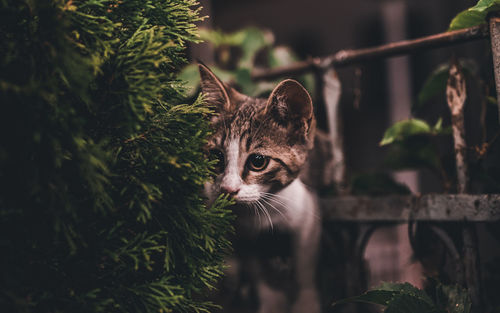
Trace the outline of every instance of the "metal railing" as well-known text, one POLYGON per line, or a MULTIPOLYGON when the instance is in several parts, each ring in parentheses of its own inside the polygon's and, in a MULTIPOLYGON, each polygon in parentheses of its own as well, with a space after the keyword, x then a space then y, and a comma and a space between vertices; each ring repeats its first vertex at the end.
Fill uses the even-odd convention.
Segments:
MULTIPOLYGON (((451 257, 457 264, 455 281, 467 288, 472 301, 472 312, 485 312, 488 306, 483 295, 475 222, 500 222, 500 194, 467 194, 467 169, 464 150, 465 148, 463 103, 458 114, 455 107, 451 107, 457 169, 458 185, 458 194, 446 194, 372 197, 364 196, 351 196, 342 194, 342 186, 345 186, 345 170, 342 131, 336 127, 340 124, 339 103, 341 91, 341 84, 335 73, 334 68, 356 64, 370 60, 414 53, 421 50, 443 47, 474 40, 490 39, 492 52, 497 95, 500 94, 500 18, 494 16, 489 18, 489 23, 478 26, 415 39, 402 41, 371 48, 352 50, 344 50, 325 57, 309 59, 286 67, 255 71, 252 75, 253 80, 268 80, 286 76, 295 76, 314 71, 322 79, 323 93, 330 137, 333 147, 335 175, 334 180, 337 186, 341 187, 340 195, 321 199, 322 210, 327 232, 334 228, 338 231, 346 224, 349 230, 342 232, 345 240, 343 256, 347 258, 344 270, 350 273, 350 281, 345 284, 346 296, 352 296, 364 292, 367 286, 363 261, 364 250, 371 234, 380 225, 421 222, 430 222, 430 228, 443 243, 451 257), (445 227, 440 226, 454 222, 459 227, 461 235, 460 245, 453 240, 445 227)), ((497 103, 500 113, 500 95, 497 103)))

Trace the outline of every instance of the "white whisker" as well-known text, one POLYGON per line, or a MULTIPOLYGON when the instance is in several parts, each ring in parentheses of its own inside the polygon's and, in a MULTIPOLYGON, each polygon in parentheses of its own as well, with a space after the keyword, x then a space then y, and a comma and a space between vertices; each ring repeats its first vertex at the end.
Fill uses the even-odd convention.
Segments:
MULTIPOLYGON (((273 204, 269 202, 271 201, 278 206, 280 206, 284 208, 285 209, 287 208, 287 204, 283 201, 279 199, 274 198, 272 195, 268 194, 261 194, 260 196, 264 201, 264 199, 268 201, 265 201, 271 205, 273 204)), ((273 205, 273 208, 278 211, 281 212, 281 210, 280 210, 273 205)))
POLYGON ((273 197, 283 199, 281 200, 287 201, 290 199, 281 195, 265 192, 261 192, 261 194, 263 194, 268 195, 273 197))
POLYGON ((262 227, 262 222, 260 213, 261 209, 257 203, 255 202, 253 202, 251 203, 254 208, 256 213, 258 217, 259 224, 257 225, 260 227, 262 227))
POLYGON ((266 194, 262 194, 261 197, 265 199, 271 200, 275 203, 276 203, 286 208, 287 206, 287 204, 282 200, 276 198, 271 195, 266 194))
POLYGON ((251 202, 253 203, 249 203, 251 204, 255 214, 258 218, 258 224, 259 222, 258 226, 261 227, 262 225, 261 217, 260 215, 260 211, 259 213, 260 209, 255 205, 255 203, 251 202))
POLYGON ((284 215, 282 211, 281 211, 270 202, 267 200, 273 200, 269 198, 267 199, 263 197, 260 199, 265 202, 267 204, 279 214, 287 221, 288 221, 288 217, 285 215, 284 215))
POLYGON ((271 230, 275 229, 274 228, 271 217, 267 209, 260 201, 260 199, 255 202, 261 209, 263 213, 264 213, 268 220, 269 221, 271 230))
POLYGON ((272 230, 274 229, 274 225, 272 221, 272 218, 266 206, 262 203, 260 203, 262 208, 266 215, 268 219, 271 229, 272 230))

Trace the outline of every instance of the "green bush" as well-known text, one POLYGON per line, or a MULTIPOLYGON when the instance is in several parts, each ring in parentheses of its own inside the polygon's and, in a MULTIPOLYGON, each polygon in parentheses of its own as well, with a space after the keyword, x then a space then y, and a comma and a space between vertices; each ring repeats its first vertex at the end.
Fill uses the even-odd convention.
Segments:
POLYGON ((223 254, 230 248, 225 235, 231 228, 225 199, 221 199, 208 209, 198 194, 212 167, 201 152, 208 130, 207 116, 210 112, 199 99, 192 105, 182 104, 184 86, 176 77, 179 67, 185 63, 183 55, 185 42, 197 40, 195 22, 200 19, 196 0, 121 0, 117 1, 95 0, 0 0, 0 239, 0 306, 4 312, 204 312, 212 305, 197 294, 212 286, 221 274, 223 254))

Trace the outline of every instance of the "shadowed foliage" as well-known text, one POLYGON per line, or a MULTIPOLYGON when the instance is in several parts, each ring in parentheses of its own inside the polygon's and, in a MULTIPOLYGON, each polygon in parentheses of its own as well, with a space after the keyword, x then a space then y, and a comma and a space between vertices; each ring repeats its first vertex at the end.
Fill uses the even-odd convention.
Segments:
POLYGON ((213 285, 222 272, 222 257, 230 246, 224 235, 231 229, 226 200, 220 199, 211 207, 206 207, 198 192, 211 172, 212 165, 201 152, 209 131, 207 117, 211 113, 198 98, 193 105, 183 104, 183 84, 175 77, 179 67, 185 63, 183 54, 185 42, 197 40, 195 22, 201 19, 195 0, 150 1, 130 0, 117 1, 103 0, 6 0, 0 2, 0 205, 0 268, 0 306, 4 312, 197 312, 208 310, 212 305, 196 295, 213 285))

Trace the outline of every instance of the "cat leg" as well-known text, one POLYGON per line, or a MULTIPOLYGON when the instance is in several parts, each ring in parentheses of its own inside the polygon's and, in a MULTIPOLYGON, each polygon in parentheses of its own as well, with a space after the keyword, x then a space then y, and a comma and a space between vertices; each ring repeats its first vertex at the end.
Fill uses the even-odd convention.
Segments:
POLYGON ((300 288, 298 296, 292 307, 292 313, 321 313, 321 307, 319 299, 318 292, 315 286, 311 287, 300 288))
POLYGON ((262 280, 260 280, 257 285, 258 297, 260 303, 258 313, 284 313, 289 312, 288 309, 287 297, 284 291, 278 290, 272 287, 262 280))
POLYGON ((317 263, 317 258, 320 236, 320 232, 321 222, 315 217, 313 217, 295 237, 294 253, 296 262, 296 279, 298 287, 297 297, 292 307, 292 313, 321 313, 321 307, 315 280, 317 263))

